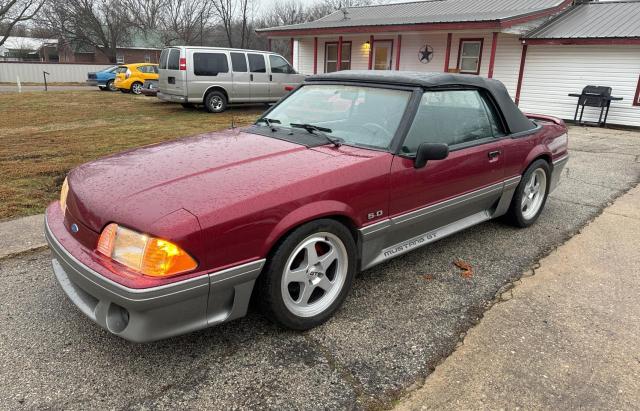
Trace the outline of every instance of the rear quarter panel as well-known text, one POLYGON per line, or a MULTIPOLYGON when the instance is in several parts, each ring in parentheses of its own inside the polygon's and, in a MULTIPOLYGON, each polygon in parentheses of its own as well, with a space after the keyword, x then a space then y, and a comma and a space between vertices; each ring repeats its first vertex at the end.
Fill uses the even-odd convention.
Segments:
POLYGON ((537 118, 536 122, 541 126, 536 132, 526 136, 506 139, 505 146, 505 174, 506 178, 522 175, 528 166, 538 158, 544 158, 552 165, 554 161, 566 156, 568 153, 568 138, 567 129, 562 120, 537 118))

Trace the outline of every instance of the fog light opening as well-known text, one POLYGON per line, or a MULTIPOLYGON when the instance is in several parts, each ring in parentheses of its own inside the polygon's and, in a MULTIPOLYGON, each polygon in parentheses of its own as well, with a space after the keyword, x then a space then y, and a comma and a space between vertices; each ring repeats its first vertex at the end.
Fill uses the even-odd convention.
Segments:
POLYGON ((108 309, 106 323, 108 328, 110 332, 117 334, 123 332, 128 325, 129 321, 129 312, 124 308, 116 304, 111 303, 108 309))

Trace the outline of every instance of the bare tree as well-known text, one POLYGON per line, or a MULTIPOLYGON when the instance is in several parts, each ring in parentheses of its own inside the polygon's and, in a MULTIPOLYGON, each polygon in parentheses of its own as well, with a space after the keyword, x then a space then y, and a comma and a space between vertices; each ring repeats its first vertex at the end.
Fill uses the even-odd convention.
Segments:
POLYGON ((235 14, 236 4, 236 0, 213 0, 212 3, 215 13, 226 34, 229 47, 233 47, 233 29, 235 14))
POLYGON ((72 44, 95 47, 107 56, 111 62, 116 62, 116 50, 118 45, 122 45, 128 42, 131 29, 129 16, 122 0, 51 0, 47 2, 44 17, 54 31, 58 33, 60 37, 68 43, 72 44))
POLYGON ((127 10, 131 18, 131 24, 142 30, 156 30, 161 27, 162 19, 170 0, 123 0, 123 3, 127 10))
POLYGON ((0 46, 4 43, 14 28, 17 24, 31 20, 39 11, 41 9, 44 0, 0 0, 0 46))
POLYGON ((182 45, 192 45, 203 44, 205 28, 209 25, 210 20, 212 16, 212 3, 208 0, 170 0, 165 6, 162 20, 162 33, 163 39, 166 45, 179 43, 182 45))

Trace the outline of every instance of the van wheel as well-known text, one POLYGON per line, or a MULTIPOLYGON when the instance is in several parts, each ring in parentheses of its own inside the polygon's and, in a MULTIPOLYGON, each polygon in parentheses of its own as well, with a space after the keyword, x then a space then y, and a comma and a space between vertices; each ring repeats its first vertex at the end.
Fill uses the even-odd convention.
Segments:
POLYGON ((227 107, 227 100, 224 94, 218 91, 209 92, 205 98, 205 106, 207 110, 211 113, 220 113, 225 111, 227 107))
POLYGON ((336 221, 329 219, 322 219, 305 224, 292 232, 278 245, 258 280, 256 302, 270 319, 286 327, 297 330, 306 330, 317 326, 328 320, 342 305, 348 294, 355 276, 357 251, 355 241, 348 228, 336 221))

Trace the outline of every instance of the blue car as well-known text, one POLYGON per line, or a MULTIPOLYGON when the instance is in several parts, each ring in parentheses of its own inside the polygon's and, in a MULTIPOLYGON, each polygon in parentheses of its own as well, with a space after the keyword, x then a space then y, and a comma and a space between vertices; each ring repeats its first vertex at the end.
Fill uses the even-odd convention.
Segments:
POLYGON ((93 86, 98 86, 100 90, 107 91, 117 91, 116 87, 114 86, 114 82, 116 74, 116 70, 118 66, 112 66, 101 71, 95 72, 89 72, 88 75, 87 84, 93 86))

